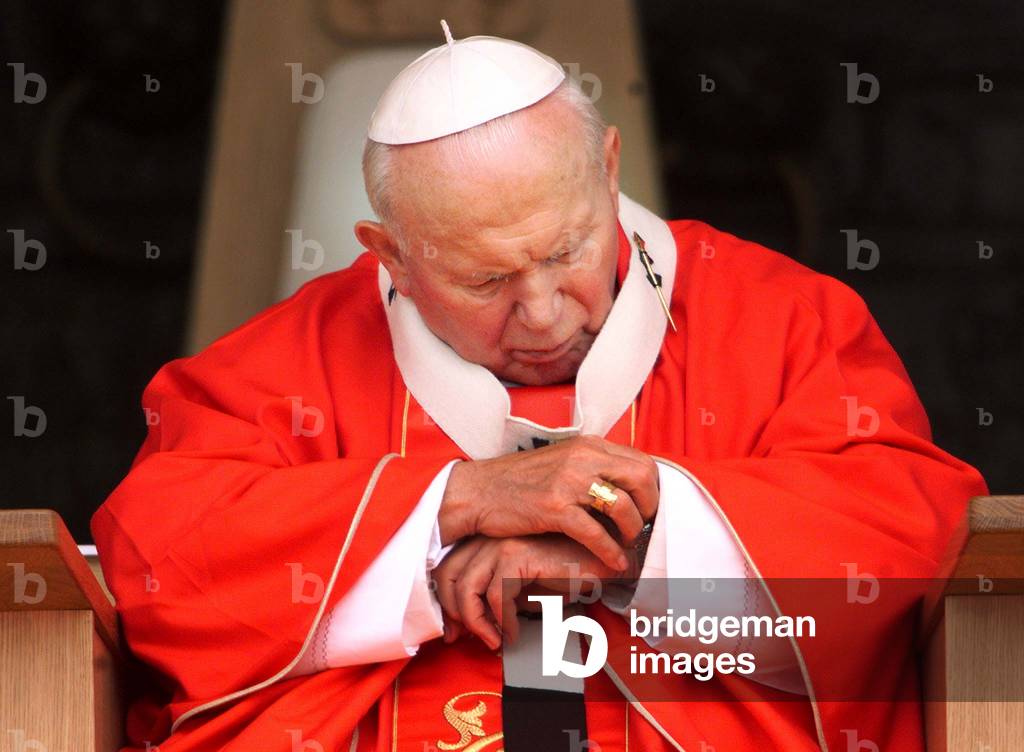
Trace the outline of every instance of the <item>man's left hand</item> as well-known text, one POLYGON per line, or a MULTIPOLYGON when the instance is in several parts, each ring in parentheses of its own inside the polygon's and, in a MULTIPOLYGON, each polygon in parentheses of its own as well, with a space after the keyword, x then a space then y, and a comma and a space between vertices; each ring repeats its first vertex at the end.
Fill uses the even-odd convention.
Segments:
POLYGON ((464 629, 476 635, 493 650, 501 645, 501 630, 513 642, 517 637, 517 600, 529 585, 540 579, 546 592, 589 595, 588 578, 615 578, 623 575, 604 564, 584 546, 560 534, 548 534, 495 539, 479 536, 466 540, 450 553, 432 573, 437 586, 436 593, 445 614, 445 641, 452 642, 464 629))

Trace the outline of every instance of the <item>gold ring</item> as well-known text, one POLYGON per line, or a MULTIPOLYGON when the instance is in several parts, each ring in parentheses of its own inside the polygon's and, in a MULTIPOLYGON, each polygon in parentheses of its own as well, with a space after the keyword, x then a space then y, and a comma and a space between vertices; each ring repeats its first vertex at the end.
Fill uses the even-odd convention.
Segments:
POLYGON ((594 481, 588 490, 588 494, 595 499, 591 503, 591 507, 601 514, 606 514, 608 509, 614 505, 618 499, 615 486, 605 481, 594 481))

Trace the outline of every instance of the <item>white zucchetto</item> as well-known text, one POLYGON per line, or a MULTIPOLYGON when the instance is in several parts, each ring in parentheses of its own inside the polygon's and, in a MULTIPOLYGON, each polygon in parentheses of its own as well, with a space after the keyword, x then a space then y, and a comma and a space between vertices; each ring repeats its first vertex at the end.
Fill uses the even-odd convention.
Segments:
POLYGON ((456 41, 452 37, 446 22, 441 20, 447 42, 425 53, 401 71, 391 82, 382 95, 370 119, 368 137, 377 142, 396 145, 427 141, 462 131, 501 116, 530 106, 549 94, 562 82, 566 74, 558 62, 529 46, 510 40, 488 36, 474 36, 456 41))

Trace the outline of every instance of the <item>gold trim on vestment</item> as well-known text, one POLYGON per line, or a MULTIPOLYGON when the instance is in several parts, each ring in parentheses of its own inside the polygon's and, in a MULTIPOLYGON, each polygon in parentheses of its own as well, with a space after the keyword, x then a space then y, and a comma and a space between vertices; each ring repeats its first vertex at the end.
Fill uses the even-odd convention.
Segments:
MULTIPOLYGON (((694 474, 673 461, 652 454, 652 458, 672 467, 687 477, 700 490, 715 509, 761 586, 777 616, 781 618, 783 614, 746 547, 722 508, 714 497, 694 474)), ((824 752, 828 752, 828 746, 824 733, 824 729, 812 682, 801 651, 794 636, 790 636, 789 639, 800 668, 811 705, 820 749, 824 752)))
POLYGON ((392 752, 396 752, 398 741, 398 716, 397 711, 399 695, 399 676, 396 676, 393 684, 394 688, 393 701, 393 717, 392 740, 392 752))
POLYGON ((190 718, 198 714, 261 690, 276 683, 286 676, 299 661, 311 642, 324 613, 329 598, 363 515, 386 464, 398 455, 390 452, 379 460, 368 480, 347 532, 330 577, 325 587, 317 612, 300 649, 293 659, 282 669, 267 679, 250 686, 204 703, 182 714, 171 726, 170 733, 174 734, 181 724, 190 718))
POLYGON ((401 432, 400 455, 404 459, 406 456, 406 447, 409 409, 411 396, 408 389, 406 387, 401 432))

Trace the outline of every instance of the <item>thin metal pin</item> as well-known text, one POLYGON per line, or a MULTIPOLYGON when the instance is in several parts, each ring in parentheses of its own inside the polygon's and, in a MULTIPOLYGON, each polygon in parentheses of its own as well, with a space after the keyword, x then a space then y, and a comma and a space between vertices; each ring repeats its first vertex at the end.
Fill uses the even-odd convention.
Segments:
POLYGON ((663 293, 662 287, 654 271, 649 256, 646 251, 646 247, 645 242, 640 235, 634 231, 633 238, 638 248, 640 258, 647 272, 648 277, 656 291, 657 295, 674 333, 678 331, 666 300, 663 293))

